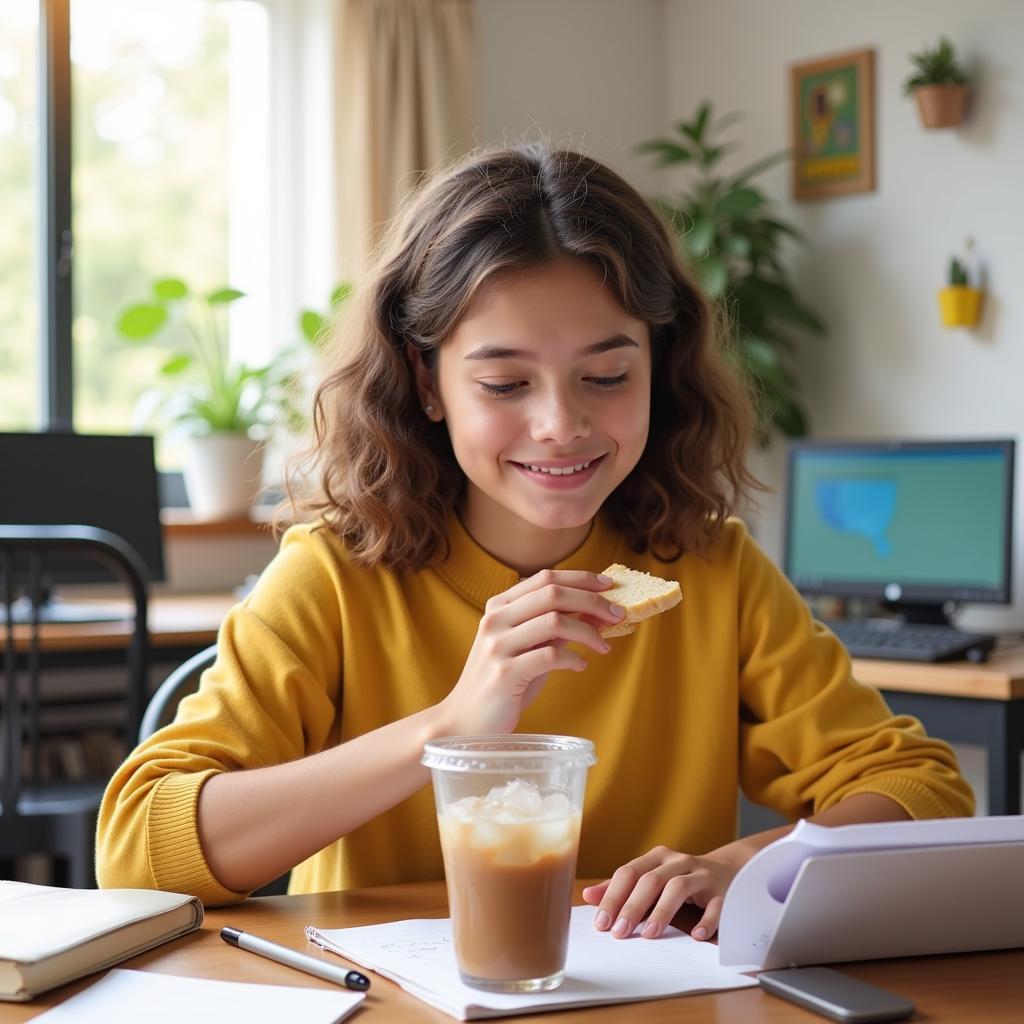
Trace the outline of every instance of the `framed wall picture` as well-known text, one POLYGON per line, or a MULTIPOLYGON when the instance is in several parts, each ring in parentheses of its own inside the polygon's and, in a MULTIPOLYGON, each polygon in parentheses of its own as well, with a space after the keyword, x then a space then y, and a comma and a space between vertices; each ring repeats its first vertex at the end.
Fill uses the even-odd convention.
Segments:
POLYGON ((875 190, 874 113, 874 50, 864 49, 825 59, 790 65, 791 142, 793 153, 793 194, 796 199, 812 199, 875 190))

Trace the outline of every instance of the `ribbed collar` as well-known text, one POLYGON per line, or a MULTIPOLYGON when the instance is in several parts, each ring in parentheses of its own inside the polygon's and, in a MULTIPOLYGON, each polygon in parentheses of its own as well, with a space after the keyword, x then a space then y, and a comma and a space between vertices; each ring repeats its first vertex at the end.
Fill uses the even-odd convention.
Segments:
MULTIPOLYGON (((482 610, 490 598, 514 586, 520 579, 518 572, 499 561, 483 549, 469 534, 456 514, 452 513, 449 520, 448 531, 451 549, 448 559, 436 567, 436 571, 445 578, 452 587, 473 604, 482 610)), ((621 540, 602 515, 598 514, 586 539, 575 551, 552 568, 600 572, 610 564, 621 559, 618 549, 621 540)))

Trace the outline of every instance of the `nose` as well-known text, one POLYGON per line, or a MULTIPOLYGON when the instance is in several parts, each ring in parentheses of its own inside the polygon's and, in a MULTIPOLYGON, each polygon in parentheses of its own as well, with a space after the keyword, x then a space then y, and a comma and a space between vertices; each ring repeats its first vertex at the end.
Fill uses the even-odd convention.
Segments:
POLYGON ((570 388, 553 388, 537 397, 531 420, 531 435, 534 441, 544 441, 564 446, 579 439, 588 437, 591 430, 590 416, 583 400, 573 394, 570 388))

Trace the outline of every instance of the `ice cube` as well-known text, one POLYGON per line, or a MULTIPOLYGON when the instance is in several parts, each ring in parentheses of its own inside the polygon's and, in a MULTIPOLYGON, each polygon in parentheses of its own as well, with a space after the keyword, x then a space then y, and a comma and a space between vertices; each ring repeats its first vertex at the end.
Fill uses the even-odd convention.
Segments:
POLYGON ((498 812, 504 818, 521 820, 537 816, 541 808, 541 796, 535 785, 522 779, 514 779, 503 786, 492 789, 484 799, 484 805, 488 813, 498 812))
POLYGON ((544 820, 552 820, 570 817, 573 813, 571 802, 565 794, 557 792, 543 797, 540 810, 540 817, 544 820))
POLYGON ((563 855, 569 852, 577 835, 576 818, 564 818, 563 819, 538 822, 532 826, 534 850, 534 857, 538 858, 545 855, 563 855))
POLYGON ((505 837, 505 829, 499 824, 487 818, 481 818, 472 823, 471 840, 473 846, 479 849, 495 849, 503 844, 505 837))
POLYGON ((461 821, 467 821, 474 817, 478 814, 481 802, 481 798, 477 796, 468 796, 452 803, 448 805, 444 812, 447 815, 461 821))
POLYGON ((533 840, 532 827, 519 824, 503 828, 503 842, 493 853, 493 864, 511 867, 524 867, 534 862, 536 858, 533 850, 534 844, 533 840))

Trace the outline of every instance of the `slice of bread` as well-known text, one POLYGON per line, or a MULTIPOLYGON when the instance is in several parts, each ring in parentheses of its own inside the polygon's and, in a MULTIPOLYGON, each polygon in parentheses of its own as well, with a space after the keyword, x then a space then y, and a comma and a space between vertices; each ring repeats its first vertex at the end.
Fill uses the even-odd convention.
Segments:
POLYGON ((636 623, 674 607, 682 598, 679 582, 665 580, 642 571, 630 569, 620 564, 614 564, 603 570, 603 574, 616 581, 616 587, 603 592, 603 597, 627 610, 625 618, 618 623, 601 627, 599 631, 605 639, 629 635, 634 632, 636 623))

